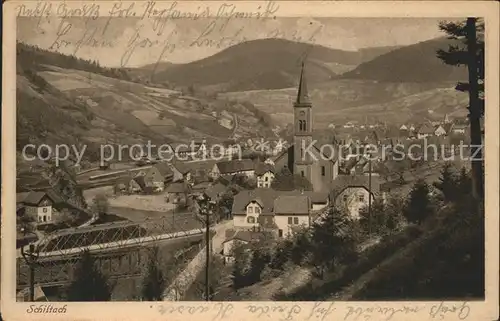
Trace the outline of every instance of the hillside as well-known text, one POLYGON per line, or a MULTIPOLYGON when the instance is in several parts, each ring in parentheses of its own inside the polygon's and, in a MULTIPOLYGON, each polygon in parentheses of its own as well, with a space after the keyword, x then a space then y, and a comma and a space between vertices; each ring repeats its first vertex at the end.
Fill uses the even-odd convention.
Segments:
MULTIPOLYGON (((430 83, 389 83, 370 81, 343 79, 339 79, 319 84, 311 84, 308 89, 313 103, 315 128, 325 128, 330 123, 341 124, 349 120, 366 121, 368 117, 371 121, 404 122, 410 119, 416 121, 430 117, 442 118, 447 113, 451 115, 462 116, 466 113, 467 99, 467 94, 454 90, 452 82, 430 83)), ((270 114, 275 122, 283 125, 291 122, 293 117, 292 103, 296 96, 297 89, 296 87, 286 89, 237 92, 224 93, 219 95, 222 99, 250 101, 258 108, 265 112, 270 114)))
POLYGON ((456 40, 452 40, 445 38, 437 38, 393 50, 361 64, 356 68, 341 75, 342 79, 356 79, 373 80, 385 82, 425 82, 454 81, 467 80, 467 71, 466 67, 455 67, 444 64, 435 54, 438 49, 446 50, 451 45, 465 46, 456 40))
MULTIPOLYGON (((308 65, 307 73, 310 82, 323 82, 334 78, 338 75, 354 68, 361 63, 393 49, 392 47, 364 49, 358 52, 352 52, 327 48, 322 46, 295 42, 279 39, 261 39, 246 42, 230 47, 212 56, 191 63, 174 65, 162 65, 155 74, 154 80, 161 83, 168 82, 177 86, 186 87, 192 85, 197 88, 215 91, 240 91, 262 89, 276 89, 294 86, 300 71, 300 65, 306 54, 308 65)), ((150 66, 146 66, 141 69, 145 71, 150 70, 150 66)))
POLYGON ((266 133, 269 129, 263 122, 264 115, 257 110, 238 104, 230 104, 210 98, 199 98, 182 96, 177 92, 171 90, 128 81, 125 76, 110 77, 102 74, 115 74, 115 70, 103 68, 97 65, 70 57, 19 44, 17 64, 17 129, 18 151, 27 143, 54 145, 60 143, 73 144, 80 143, 88 145, 87 156, 98 157, 98 144, 109 143, 131 144, 144 143, 149 139, 155 144, 187 141, 196 137, 201 137, 216 141, 225 140, 235 134, 243 135, 256 130, 266 133), (214 110, 219 114, 224 111, 240 120, 236 128, 227 128, 219 124, 219 119, 213 115, 214 110))

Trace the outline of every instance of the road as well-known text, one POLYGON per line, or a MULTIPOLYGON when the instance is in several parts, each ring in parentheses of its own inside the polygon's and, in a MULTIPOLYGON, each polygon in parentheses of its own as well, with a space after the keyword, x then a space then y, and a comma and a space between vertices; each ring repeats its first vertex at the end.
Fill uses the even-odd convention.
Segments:
MULTIPOLYGON (((178 292, 182 293, 188 289, 192 284, 205 265, 206 259, 205 246, 168 287, 165 292, 163 301, 177 301, 179 298, 178 292)), ((212 230, 216 232, 212 240, 212 253, 217 253, 222 251, 223 243, 225 240, 226 231, 234 226, 232 220, 217 224, 212 230)))

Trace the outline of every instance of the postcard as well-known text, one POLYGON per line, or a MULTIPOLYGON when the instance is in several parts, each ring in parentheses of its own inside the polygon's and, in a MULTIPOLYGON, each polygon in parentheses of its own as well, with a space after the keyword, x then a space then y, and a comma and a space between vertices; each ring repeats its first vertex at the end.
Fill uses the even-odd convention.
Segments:
POLYGON ((499 132, 499 2, 473 1, 391 2, 363 1, 48 1, 9 1, 4 4, 2 143, 1 315, 7 320, 257 320, 309 321, 414 320, 493 320, 498 318, 499 132))

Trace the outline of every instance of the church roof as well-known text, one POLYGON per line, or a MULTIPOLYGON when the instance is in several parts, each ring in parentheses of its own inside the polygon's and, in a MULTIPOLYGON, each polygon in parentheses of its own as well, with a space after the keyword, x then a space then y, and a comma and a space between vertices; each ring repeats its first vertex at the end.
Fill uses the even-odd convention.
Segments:
POLYGON ((299 107, 300 106, 306 106, 310 107, 311 105, 307 87, 307 80, 306 82, 304 63, 302 63, 302 67, 301 72, 299 85, 295 106, 299 107))

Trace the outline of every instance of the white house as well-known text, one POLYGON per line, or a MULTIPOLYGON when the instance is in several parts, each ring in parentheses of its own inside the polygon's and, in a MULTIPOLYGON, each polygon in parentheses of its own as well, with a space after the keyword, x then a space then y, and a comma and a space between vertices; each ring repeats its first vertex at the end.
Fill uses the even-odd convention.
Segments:
POLYGON ((275 223, 278 229, 278 237, 288 237, 293 233, 293 229, 300 226, 309 227, 311 223, 310 212, 312 207, 311 202, 309 197, 305 195, 299 195, 295 196, 289 195, 283 195, 275 199, 274 204, 274 209, 275 223))
POLYGON ((247 245, 253 242, 260 240, 263 236, 261 232, 249 230, 228 230, 226 233, 226 239, 223 243, 222 255, 226 264, 234 263, 234 248, 239 245, 247 245))
POLYGON ((231 175, 242 174, 248 177, 253 177, 255 173, 255 165, 253 161, 249 159, 234 159, 236 160, 225 161, 219 162, 215 164, 211 172, 212 177, 216 178, 222 175, 231 175))
POLYGON ((351 217, 355 218, 359 218, 360 211, 368 206, 370 197, 374 201, 380 190, 380 182, 377 176, 371 177, 371 183, 368 176, 362 175, 339 175, 335 183, 331 197, 334 201, 335 205, 346 208, 351 217))
POLYGON ((402 130, 408 130, 408 127, 404 124, 402 125, 401 125, 399 129, 402 130))
POLYGON ((57 211, 54 207, 55 204, 60 201, 55 195, 49 195, 50 193, 43 192, 39 191, 30 191, 32 192, 18 193, 16 196, 16 202, 24 207, 26 214, 34 217, 37 223, 47 223, 52 222, 54 215, 57 211))
POLYGON ((270 188, 275 176, 275 172, 273 166, 264 163, 262 164, 257 164, 255 171, 255 174, 257 178, 257 187, 262 188, 270 188))

